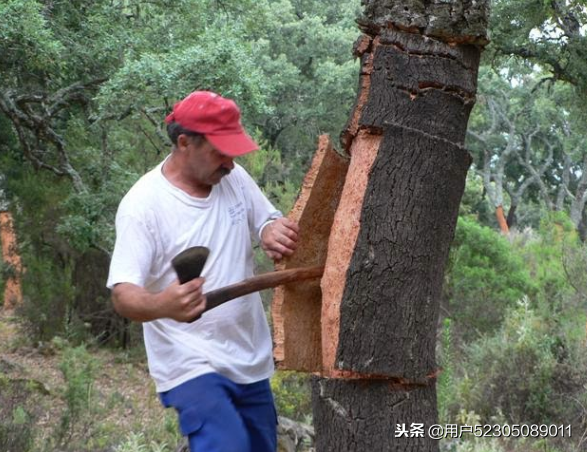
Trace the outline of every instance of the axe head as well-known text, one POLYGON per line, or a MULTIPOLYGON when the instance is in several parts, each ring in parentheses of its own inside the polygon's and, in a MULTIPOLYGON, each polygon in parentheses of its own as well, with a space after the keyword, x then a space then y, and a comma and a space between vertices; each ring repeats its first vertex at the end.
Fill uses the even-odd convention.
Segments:
POLYGON ((209 250, 207 247, 199 246, 194 246, 183 251, 173 258, 171 262, 172 266, 177 274, 180 283, 183 284, 194 279, 199 277, 206 262, 209 254, 209 250))

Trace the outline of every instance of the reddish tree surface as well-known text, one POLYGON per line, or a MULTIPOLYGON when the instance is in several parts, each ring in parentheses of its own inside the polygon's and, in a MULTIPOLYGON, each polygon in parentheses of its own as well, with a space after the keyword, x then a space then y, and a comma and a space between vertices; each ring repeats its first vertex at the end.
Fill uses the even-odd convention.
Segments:
POLYGON ((20 280, 21 264, 20 257, 18 253, 16 235, 11 214, 7 211, 0 211, 0 241, 1 245, 3 266, 7 269, 6 273, 8 277, 5 279, 4 300, 3 304, 4 310, 12 310, 22 302, 22 296, 20 280))

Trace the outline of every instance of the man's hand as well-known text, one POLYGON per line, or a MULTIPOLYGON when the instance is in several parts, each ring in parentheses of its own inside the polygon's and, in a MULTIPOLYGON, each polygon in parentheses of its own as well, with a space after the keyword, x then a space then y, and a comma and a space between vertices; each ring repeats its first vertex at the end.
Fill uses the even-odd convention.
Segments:
POLYGON ((129 283, 121 283, 114 286, 112 293, 115 310, 121 315, 135 321, 146 322, 162 318, 170 318, 182 322, 190 321, 200 315, 205 309, 206 301, 203 291, 204 278, 197 278, 182 285, 177 280, 163 291, 155 294, 150 293, 142 287, 129 283))
POLYGON ((296 248, 298 240, 299 226, 294 222, 286 218, 279 218, 264 227, 261 238, 261 247, 269 257, 275 260, 279 260, 286 256, 292 255, 296 248))
POLYGON ((162 299, 161 307, 165 310, 163 317, 170 318, 180 322, 185 322, 193 319, 197 317, 204 311, 206 304, 206 299, 203 293, 202 287, 205 279, 201 277, 192 280, 180 285, 177 280, 161 293, 162 299))

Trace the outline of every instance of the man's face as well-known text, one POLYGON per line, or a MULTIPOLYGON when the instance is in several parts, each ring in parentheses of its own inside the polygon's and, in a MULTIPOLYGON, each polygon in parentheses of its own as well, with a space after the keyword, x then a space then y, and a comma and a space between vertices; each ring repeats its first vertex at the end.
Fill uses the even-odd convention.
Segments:
POLYGON ((228 156, 223 154, 214 147, 210 142, 203 138, 187 137, 186 148, 186 175, 195 183, 201 186, 207 187, 218 184, 223 177, 228 174, 234 167, 233 157, 228 156))

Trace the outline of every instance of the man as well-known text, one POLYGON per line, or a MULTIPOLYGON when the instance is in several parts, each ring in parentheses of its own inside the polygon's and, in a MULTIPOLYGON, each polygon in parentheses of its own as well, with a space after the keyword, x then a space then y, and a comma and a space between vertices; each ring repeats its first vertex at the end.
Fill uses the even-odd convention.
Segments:
POLYGON ((186 322, 203 312, 205 304, 203 293, 244 279, 253 275, 253 254, 250 236, 259 238, 262 247, 271 258, 278 259, 292 254, 296 247, 298 225, 284 217, 273 207, 243 168, 235 164, 233 159, 259 148, 241 127, 239 110, 234 102, 211 92, 197 91, 177 103, 166 121, 173 147, 170 155, 135 184, 121 202, 116 219, 117 237, 107 285, 112 291, 115 310, 129 319, 142 322, 150 373, 163 404, 177 410, 182 433, 189 437, 190 449, 205 452, 273 452, 276 448, 276 415, 268 378, 273 374, 272 340, 258 293, 239 298, 207 312, 194 323, 186 322), (180 286, 169 261, 184 249, 196 245, 207 246, 211 251, 201 277, 180 286))

